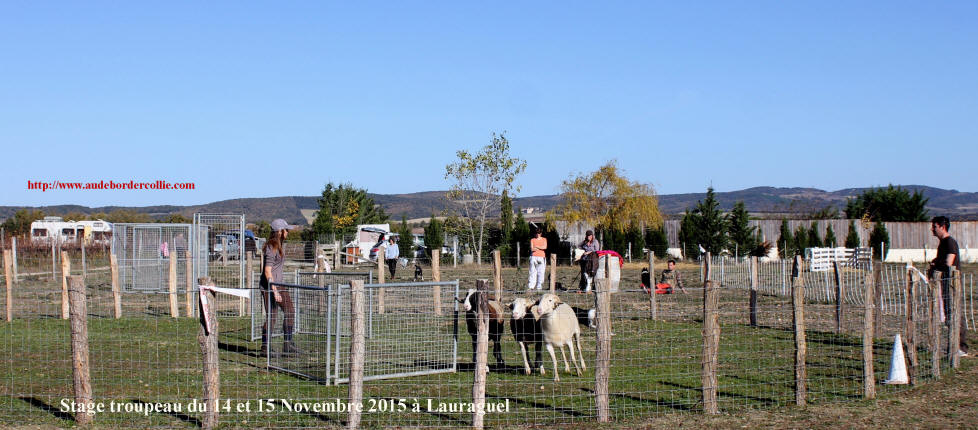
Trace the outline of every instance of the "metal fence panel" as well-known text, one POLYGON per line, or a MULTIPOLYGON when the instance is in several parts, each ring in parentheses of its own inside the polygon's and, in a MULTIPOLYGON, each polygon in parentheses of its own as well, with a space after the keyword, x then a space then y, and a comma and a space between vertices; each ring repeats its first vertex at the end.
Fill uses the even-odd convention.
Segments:
MULTIPOLYGON (((365 285, 365 294, 370 305, 366 307, 368 326, 365 343, 364 380, 375 380, 453 372, 457 371, 457 325, 454 320, 457 304, 454 299, 458 292, 458 282, 427 283, 371 284, 365 285), (455 303, 453 310, 437 315, 432 310, 433 292, 436 286, 442 287, 441 303, 455 303), (379 312, 381 296, 385 303, 384 313, 379 312)), ((295 353, 286 350, 285 343, 288 339, 272 342, 267 360, 269 368, 332 384, 347 383, 349 371, 350 327, 350 283, 336 282, 323 285, 274 284, 287 293, 294 308, 292 342, 299 352, 295 353)), ((285 324, 282 312, 277 311, 274 325, 285 324)), ((306 273, 306 280, 319 274, 306 273)))

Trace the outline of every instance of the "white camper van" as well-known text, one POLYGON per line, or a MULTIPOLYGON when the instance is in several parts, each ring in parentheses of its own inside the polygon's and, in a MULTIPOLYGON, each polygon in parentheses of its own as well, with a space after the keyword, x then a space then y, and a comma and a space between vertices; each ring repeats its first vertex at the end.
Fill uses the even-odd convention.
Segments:
POLYGON ((61 217, 49 216, 31 223, 31 241, 40 243, 53 241, 59 243, 76 242, 81 238, 87 243, 108 244, 111 240, 112 224, 103 220, 85 221, 64 221, 61 217))

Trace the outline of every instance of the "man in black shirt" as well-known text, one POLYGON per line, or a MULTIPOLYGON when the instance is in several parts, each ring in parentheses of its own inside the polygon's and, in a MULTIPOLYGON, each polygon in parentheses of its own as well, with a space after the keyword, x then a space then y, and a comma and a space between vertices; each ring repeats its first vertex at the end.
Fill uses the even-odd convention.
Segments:
MULTIPOLYGON (((932 219, 932 233, 940 240, 936 258, 930 262, 927 277, 932 278, 936 274, 942 281, 942 295, 944 307, 944 314, 948 316, 947 323, 950 324, 950 313, 952 301, 950 294, 950 270, 953 266, 956 271, 960 271, 959 247, 955 239, 951 237, 948 231, 950 223, 946 216, 937 216, 932 219)), ((960 356, 968 356, 968 347, 966 341, 966 327, 965 318, 961 317, 960 334, 960 356)))

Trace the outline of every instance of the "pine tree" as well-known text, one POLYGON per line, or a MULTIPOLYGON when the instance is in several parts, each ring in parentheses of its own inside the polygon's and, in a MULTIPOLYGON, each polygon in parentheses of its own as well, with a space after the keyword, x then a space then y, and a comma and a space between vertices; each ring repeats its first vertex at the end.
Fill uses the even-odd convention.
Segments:
POLYGON ((780 234, 776 245, 778 249, 779 257, 783 259, 791 257, 793 255, 794 241, 787 219, 783 217, 780 229, 780 234))
POLYGON ((415 257, 414 250, 414 238, 410 228, 406 222, 406 218, 403 214, 401 217, 401 221, 396 231, 399 235, 400 238, 398 243, 398 247, 400 252, 400 256, 404 258, 411 258, 415 257))
POLYGON ((744 201, 738 201, 734 206, 728 217, 728 235, 731 243, 735 248, 735 252, 740 255, 747 255, 757 246, 759 242, 755 233, 758 227, 749 225, 749 215, 745 208, 744 201))
POLYGON ((855 224, 855 220, 850 220, 847 236, 845 242, 845 247, 853 249, 861 246, 860 240, 855 224))
POLYGON ((514 256, 515 254, 516 243, 520 243, 519 250, 520 248, 520 256, 522 261, 526 261, 526 259, 529 255, 529 249, 530 231, 529 226, 525 219, 521 210, 517 212, 517 217, 514 223, 511 242, 514 249, 514 256))
POLYGON ((644 249, 646 246, 644 236, 638 226, 632 226, 627 232, 626 237, 627 241, 631 244, 632 258, 640 260, 644 259, 645 254, 644 249))
MULTIPOLYGON (((624 234, 616 230, 610 229, 605 230, 600 230, 594 234, 604 239, 600 243, 602 250, 612 250, 624 256, 623 246, 624 242, 624 234)), ((624 247, 627 247, 627 243, 624 247)))
POLYGON ((424 237, 425 245, 429 258, 432 254, 432 250, 440 250, 444 245, 444 228, 442 222, 437 219, 433 214, 428 224, 425 228, 424 237))
POLYGON ((813 221, 811 224, 808 235, 808 247, 814 248, 818 247, 819 248, 823 246, 822 241, 819 235, 817 223, 813 221))
POLYGON ((889 250, 889 243, 890 241, 888 233, 882 221, 877 221, 870 235, 870 245, 873 250, 873 257, 879 259, 883 259, 886 257, 882 253, 881 245, 884 245, 887 254, 889 250))
POLYGON ((694 214, 688 209, 687 209, 680 223, 679 239, 682 250, 682 255, 686 258, 699 258, 700 254, 697 239, 699 235, 698 231, 697 224, 694 218, 694 214))
POLYGON ((848 200, 845 210, 846 217, 852 219, 860 219, 866 217, 875 221, 926 221, 928 217, 928 212, 925 207, 930 199, 924 197, 920 190, 915 190, 912 195, 910 191, 899 186, 895 187, 891 184, 886 188, 873 188, 866 190, 858 197, 848 200))
POLYGON ((698 244, 703 246, 706 250, 714 255, 719 255, 723 250, 727 248, 728 242, 726 231, 727 225, 727 218, 724 216, 719 208, 719 202, 716 200, 713 188, 709 187, 707 191, 706 198, 698 203, 693 211, 697 225, 698 235, 698 244))
POLYGON ((501 256, 505 259, 509 260, 515 258, 512 242, 513 220, 513 211, 512 200, 508 194, 508 190, 504 190, 501 198, 500 211, 500 244, 499 248, 501 256))
POLYGON ((666 256, 668 248, 668 238, 663 227, 656 229, 647 229, 645 233, 645 241, 646 245, 657 257, 662 258, 666 256))
POLYGON ((809 231, 804 226, 800 225, 796 229, 794 236, 794 255, 798 255, 805 256, 805 250, 810 247, 808 241, 809 231))
POLYGON ((823 245, 826 247, 833 248, 837 247, 838 242, 831 224, 827 225, 826 233, 823 245))

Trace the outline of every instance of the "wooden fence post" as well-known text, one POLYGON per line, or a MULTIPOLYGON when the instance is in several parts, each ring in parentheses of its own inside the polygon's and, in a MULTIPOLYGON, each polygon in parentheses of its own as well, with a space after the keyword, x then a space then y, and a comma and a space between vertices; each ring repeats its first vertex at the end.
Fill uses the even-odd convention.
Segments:
POLYGON ((70 267, 71 265, 70 260, 66 251, 61 251, 62 285, 62 300, 61 304, 62 308, 62 319, 69 319, 69 306, 70 308, 69 300, 68 277, 70 274, 70 267))
POLYGON ((362 280, 351 280, 350 284, 351 300, 351 336, 349 382, 349 396, 350 408, 348 418, 348 429, 359 429, 363 396, 363 383, 365 348, 364 284, 362 280))
POLYGON ((610 299, 611 279, 606 275, 610 273, 610 258, 605 258, 605 277, 594 280, 597 321, 597 338, 595 372, 595 400, 599 422, 610 422, 609 390, 611 347, 611 312, 610 299))
POLYGON ((656 282, 655 269, 654 265, 655 261, 655 252, 650 250, 649 255, 649 284, 648 286, 650 294, 650 316, 652 320, 657 320, 657 305, 656 282))
POLYGON ((122 317, 121 295, 119 281, 119 273, 117 259, 116 255, 110 253, 110 262, 111 284, 114 306, 114 316, 117 320, 122 317))
MULTIPOLYGON (((197 338, 202 354, 203 380, 202 397, 206 407, 201 424, 203 429, 212 429, 217 427, 219 420, 219 409, 220 387, 218 339, 219 335, 217 313, 216 295, 212 290, 200 290, 200 302, 207 301, 209 306, 201 306, 200 327, 197 338), (209 331, 207 324, 208 319, 212 325, 209 331)), ((199 285, 215 286, 209 277, 202 277, 199 281, 199 285)))
POLYGON ((13 286, 12 259, 12 252, 9 250, 3 250, 3 256, 6 292, 6 322, 12 322, 12 311, 13 303, 12 294, 13 286))
POLYGON ((341 260, 340 257, 340 253, 342 249, 341 242, 337 241, 334 241, 334 245, 333 262, 332 266, 333 270, 339 270, 341 260))
POLYGON ((557 252, 552 252, 549 259, 550 261, 550 294, 556 294, 557 264, 557 252))
POLYGON ((803 270, 802 262, 800 256, 795 256, 793 274, 795 275, 792 286, 793 320, 794 327, 795 349, 795 397, 796 405, 803 406, 807 404, 807 353, 806 328, 804 312, 805 289, 804 284, 804 278, 801 274, 803 270))
POLYGON ((931 357, 931 374, 934 379, 939 379, 941 375, 940 362, 941 338, 940 334, 941 314, 943 310, 941 304, 941 285, 940 272, 935 272, 930 281, 930 317, 929 326, 931 357))
POLYGON ((18 273, 18 267, 17 260, 18 262, 17 245, 17 239, 15 236, 11 238, 11 248, 10 248, 12 256, 12 269, 13 277, 16 282, 18 273))
POLYGON ((865 280, 865 311, 864 320, 863 343, 864 397, 868 399, 874 399, 876 394, 875 385, 875 379, 873 357, 873 352, 875 329, 875 300, 876 296, 875 291, 876 270, 875 266, 873 277, 865 280))
POLYGON ((959 368, 959 359, 958 352, 960 349, 960 330, 963 307, 961 305, 960 285, 959 281, 960 273, 952 266, 950 270, 950 278, 947 283, 948 285, 950 306, 945 306, 950 309, 950 315, 946 316, 949 325, 948 336, 948 358, 952 369, 959 368))
MULTIPOLYGON (((76 404, 86 405, 92 402, 92 390, 90 377, 87 320, 87 309, 85 284, 83 276, 69 276, 67 281, 70 285, 69 295, 70 305, 70 316, 72 364, 73 376, 74 399, 76 404)), ((75 413, 75 420, 80 425, 86 425, 92 422, 92 416, 83 411, 75 413)))
POLYGON ((701 379, 704 414, 718 414, 718 406, 717 359, 718 355, 719 325, 717 308, 718 304, 719 292, 710 280, 711 270, 711 254, 707 252, 703 261, 704 292, 703 303, 704 320, 703 325, 703 358, 701 379))
POLYGON ((478 299, 477 320, 478 324, 476 349, 475 354, 476 360, 474 364, 472 396, 475 409, 472 416, 472 425, 474 429, 482 429, 484 425, 484 411, 486 391, 486 381, 488 370, 487 362, 488 348, 488 335, 489 313, 486 280, 476 280, 478 299))
POLYGON ((838 262, 834 261, 833 263, 835 290, 835 330, 837 334, 842 332, 842 323, 844 312, 844 294, 841 279, 840 267, 838 262))
MULTIPOLYGON (((381 247, 378 251, 377 255, 378 277, 378 284, 385 284, 385 276, 384 257, 382 254, 386 247, 381 247)), ((378 314, 385 314, 385 292, 383 288, 379 288, 377 291, 378 309, 378 314)))
POLYGON ((495 300, 502 302, 502 286, 501 263, 501 256, 499 250, 492 250, 493 266, 493 277, 495 296, 495 300))
POLYGON ((757 327, 757 307, 758 277, 758 258, 754 256, 749 257, 750 269, 750 288, 749 299, 750 327, 757 327))
POLYGON ((908 267, 907 274, 907 279, 905 309, 905 331, 904 340, 906 345, 907 357, 909 361, 908 366, 909 385, 915 385, 916 381, 916 372, 918 364, 917 360, 916 333, 915 321, 916 317, 915 313, 914 278, 913 270, 908 267))
POLYGON ((179 318, 178 302, 177 279, 177 275, 176 252, 169 253, 169 274, 168 278, 169 300, 171 317, 175 318, 179 318))
MULTIPOLYGON (((432 280, 435 282, 441 282, 440 265, 440 250, 434 248, 432 251, 431 263, 432 267, 432 280)), ((435 315, 442 315, 441 288, 438 284, 433 287, 433 295, 435 315)))
POLYGON ((222 247, 221 256, 222 266, 226 266, 228 263, 228 242, 227 237, 222 235, 221 240, 222 247))

